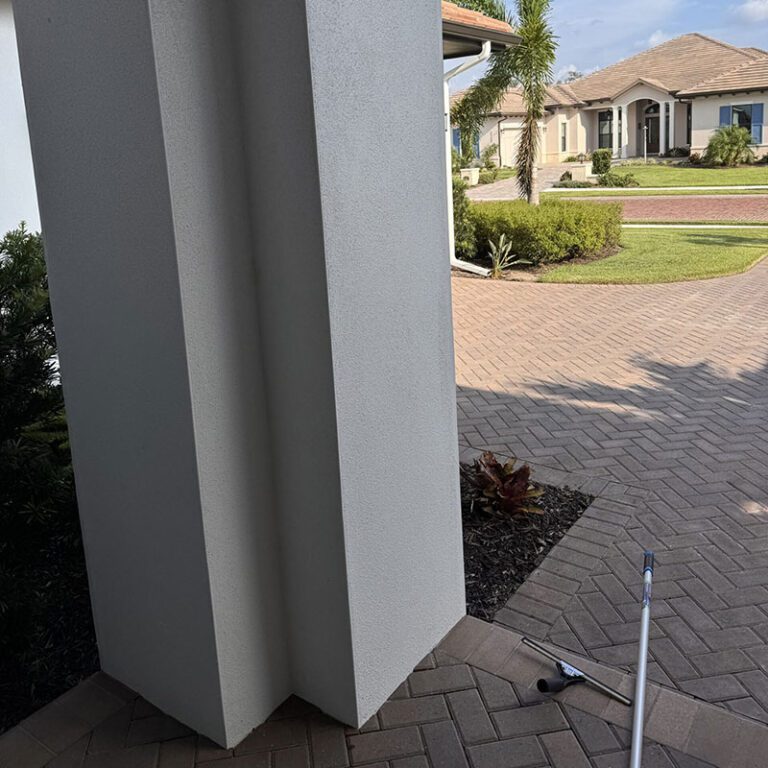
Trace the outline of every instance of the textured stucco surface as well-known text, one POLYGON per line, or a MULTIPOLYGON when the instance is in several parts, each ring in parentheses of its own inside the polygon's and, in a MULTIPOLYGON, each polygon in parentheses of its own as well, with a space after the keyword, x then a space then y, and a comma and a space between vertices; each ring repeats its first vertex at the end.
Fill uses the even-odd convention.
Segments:
POLYGON ((148 11, 143 3, 119 4, 103 15, 96 0, 75 4, 45 0, 14 6, 46 248, 97 637, 103 669, 196 728, 223 738, 218 664, 203 525, 179 271, 148 11))
POLYGON ((64 0, 44 0, 19 11, 22 61, 50 264, 52 289, 99 643, 104 669, 180 720, 223 744, 234 745, 292 691, 346 722, 359 726, 464 613, 450 298, 442 151, 440 24, 438 6, 415 10, 404 0, 380 9, 373 0, 341 5, 290 0, 207 2, 203 0, 150 0, 104 14, 95 0, 71 8, 64 0))
POLYGON ((399 683, 415 660, 464 613, 462 549, 452 411, 455 396, 445 200, 438 190, 444 189, 440 16, 437 4, 398 1, 382 4, 373 0, 341 4, 310 0, 307 5, 324 232, 338 433, 342 504, 359 719, 364 720, 399 683))
POLYGON ((198 475, 219 669, 226 743, 236 743, 291 693, 280 581, 279 543, 272 487, 269 429, 262 371, 255 264, 252 252, 235 61, 230 41, 231 21, 228 5, 200 0, 151 0, 150 9, 182 300, 198 475))

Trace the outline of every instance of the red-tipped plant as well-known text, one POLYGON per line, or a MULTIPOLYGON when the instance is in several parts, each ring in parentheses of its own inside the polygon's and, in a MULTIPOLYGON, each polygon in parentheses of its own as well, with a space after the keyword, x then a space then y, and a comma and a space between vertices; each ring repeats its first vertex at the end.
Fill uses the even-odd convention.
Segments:
POLYGON ((533 502, 538 498, 544 493, 532 486, 530 482, 531 468, 526 464, 516 469, 516 461, 511 459, 502 465, 491 451, 486 451, 472 465, 461 465, 462 478, 479 494, 482 508, 487 512, 501 516, 514 515, 526 513, 543 514, 543 510, 533 502))

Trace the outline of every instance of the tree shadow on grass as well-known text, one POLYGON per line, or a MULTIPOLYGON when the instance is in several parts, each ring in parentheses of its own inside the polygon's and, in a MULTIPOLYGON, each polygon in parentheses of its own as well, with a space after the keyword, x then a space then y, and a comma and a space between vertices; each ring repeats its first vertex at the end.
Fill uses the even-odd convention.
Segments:
POLYGON ((763 246, 768 252, 768 229, 758 230, 763 235, 751 233, 746 229, 734 230, 732 234, 728 234, 720 232, 710 232, 703 230, 686 233, 685 240, 691 244, 709 246, 716 246, 725 248, 732 247, 755 246, 763 246))

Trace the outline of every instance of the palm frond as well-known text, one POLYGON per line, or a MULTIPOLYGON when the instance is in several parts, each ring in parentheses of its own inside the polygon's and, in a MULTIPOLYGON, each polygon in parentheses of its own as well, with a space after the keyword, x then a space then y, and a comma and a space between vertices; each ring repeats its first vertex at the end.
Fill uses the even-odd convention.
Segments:
MULTIPOLYGON (((506 91, 514 85, 520 85, 526 110, 516 160, 521 195, 530 201, 534 192, 535 166, 540 141, 539 122, 543 117, 548 85, 552 80, 557 44, 557 39, 550 26, 550 0, 517 0, 517 19, 507 18, 521 38, 520 45, 493 54, 486 74, 468 90, 452 109, 451 116, 454 124, 458 125, 464 146, 472 142, 479 132, 487 115, 497 108, 506 91)), ((495 18, 506 18, 499 0, 460 0, 459 4, 466 8, 479 11, 495 18)))

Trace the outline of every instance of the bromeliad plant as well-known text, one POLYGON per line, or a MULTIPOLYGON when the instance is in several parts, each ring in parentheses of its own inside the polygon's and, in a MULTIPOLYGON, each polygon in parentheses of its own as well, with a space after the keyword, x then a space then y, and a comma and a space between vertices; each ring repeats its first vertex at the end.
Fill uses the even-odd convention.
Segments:
POLYGON ((502 233, 497 243, 489 239, 489 255, 491 262, 490 277, 493 279, 501 279, 505 270, 513 266, 522 265, 528 265, 532 262, 520 258, 512 253, 512 243, 506 240, 506 234, 502 233))
POLYGON ((502 465, 491 451, 486 451, 472 464, 461 464, 461 476, 470 487, 478 494, 480 503, 484 511, 501 517, 518 515, 524 513, 543 514, 543 510, 533 502, 544 493, 532 486, 530 480, 531 470, 527 463, 516 469, 516 461, 511 459, 502 465))

